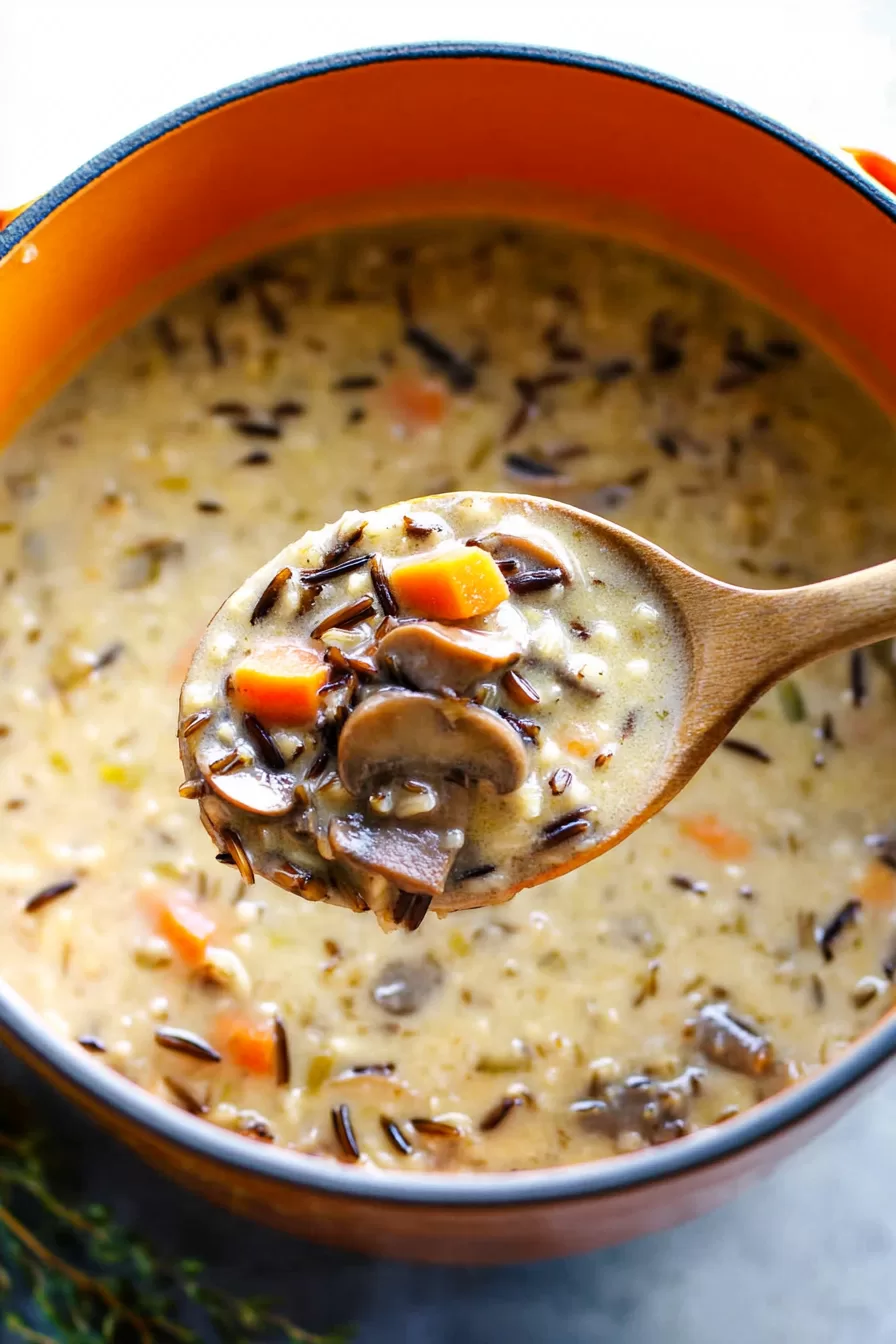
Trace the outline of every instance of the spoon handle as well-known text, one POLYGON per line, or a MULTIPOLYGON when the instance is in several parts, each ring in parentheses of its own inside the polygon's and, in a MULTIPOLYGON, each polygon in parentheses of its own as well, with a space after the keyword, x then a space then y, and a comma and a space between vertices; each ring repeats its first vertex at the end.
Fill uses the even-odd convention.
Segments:
POLYGON ((751 594, 750 608, 757 618, 756 639, 761 642, 765 676, 770 683, 821 657, 896 636, 896 559, 874 567, 822 582, 797 588, 751 594))
POLYGON ((693 681, 680 731, 681 757, 678 769, 692 772, 754 701, 778 681, 818 658, 896 635, 896 560, 856 573, 807 586, 781 590, 744 589, 716 582, 692 571, 668 575, 668 580, 688 613, 693 661, 693 681))

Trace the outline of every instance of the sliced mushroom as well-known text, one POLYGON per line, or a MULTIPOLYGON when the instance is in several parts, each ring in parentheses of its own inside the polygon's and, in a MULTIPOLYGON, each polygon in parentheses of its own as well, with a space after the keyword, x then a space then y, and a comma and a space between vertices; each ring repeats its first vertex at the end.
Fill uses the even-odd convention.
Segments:
POLYGON ((465 778, 490 781, 498 793, 509 793, 521 787, 528 773, 526 749, 516 732, 495 713, 477 705, 399 688, 388 688, 373 693, 351 713, 339 738, 338 771, 344 785, 355 796, 364 796, 375 782, 390 778, 445 777, 460 772, 465 778))
POLYGON ((445 689, 464 694, 490 676, 509 667, 520 658, 522 650, 513 640, 499 634, 446 626, 437 622, 421 621, 399 625, 386 634, 377 647, 377 659, 381 668, 395 667, 404 678, 419 690, 437 692, 445 689))
POLYGON ((575 571, 575 564, 568 551, 556 539, 543 529, 526 527, 524 532, 521 527, 519 531, 511 529, 489 531, 476 539, 476 544, 487 550, 497 559, 517 560, 523 570, 538 569, 560 569, 565 584, 571 582, 575 571))
POLYGON ((228 774, 211 774, 204 772, 207 783, 219 797, 244 811, 261 816, 276 817, 286 815, 295 804, 295 781, 291 775, 273 772, 257 767, 228 774))
POLYGON ((385 878, 403 891, 436 895, 442 893, 456 853, 442 848, 443 840, 439 833, 430 829, 397 826, 393 823, 382 827, 370 825, 360 815, 331 819, 327 838, 335 856, 366 871, 385 878))

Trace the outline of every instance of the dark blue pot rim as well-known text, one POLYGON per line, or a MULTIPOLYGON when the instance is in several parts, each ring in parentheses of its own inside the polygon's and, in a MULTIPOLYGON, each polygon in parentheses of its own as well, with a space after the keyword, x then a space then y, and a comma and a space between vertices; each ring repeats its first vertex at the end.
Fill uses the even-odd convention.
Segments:
MULTIPOLYGON (((896 1014, 891 1014, 840 1058, 806 1080, 723 1125, 712 1127, 667 1145, 616 1158, 566 1167, 513 1173, 417 1175, 354 1167, 255 1143, 191 1117, 126 1081, 50 1032, 20 997, 0 984, 0 1023, 26 1050, 100 1104, 184 1150, 215 1160, 225 1167, 339 1196, 417 1205, 500 1206, 580 1199, 610 1194, 678 1176, 729 1158, 778 1134, 850 1091, 880 1068, 896 1053, 896 1014)), ((125 158, 201 115, 273 87, 367 65, 410 60, 487 58, 567 66, 646 84, 689 99, 767 133, 837 177, 896 223, 896 203, 867 177, 776 122, 719 95, 644 68, 574 52, 510 45, 436 43, 383 48, 336 55, 266 73, 197 99, 138 130, 85 164, 25 209, 0 234, 0 260, 54 210, 125 158)))

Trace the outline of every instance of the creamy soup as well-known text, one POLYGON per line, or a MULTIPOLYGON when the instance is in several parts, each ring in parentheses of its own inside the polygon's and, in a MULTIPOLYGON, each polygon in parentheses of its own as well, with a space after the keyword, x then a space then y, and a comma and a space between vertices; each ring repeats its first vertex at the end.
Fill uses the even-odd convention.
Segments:
POLYGON ((179 732, 186 779, 180 792, 199 801, 203 822, 221 851, 250 885, 257 873, 304 897, 375 912, 382 926, 417 929, 430 908, 438 912, 498 903, 521 886, 574 863, 642 810, 676 733, 689 659, 679 621, 643 566, 589 525, 580 511, 549 510, 542 500, 475 492, 346 516, 288 546, 240 586, 215 615, 193 660, 182 691, 179 732), (570 769, 570 753, 585 753, 570 769))
MULTIPOLYGON (((896 695, 889 647, 811 667, 761 701, 671 806, 615 851, 498 909, 461 912, 386 936, 371 916, 307 900, 267 882, 246 886, 232 863, 218 863, 193 803, 178 797, 177 696, 194 648, 223 597, 304 532, 344 513, 447 490, 513 490, 554 496, 612 517, 712 575, 759 586, 800 584, 896 555, 893 428, 855 386, 793 330, 708 278, 626 245, 540 229, 447 224, 321 237, 200 288, 115 343, 54 401, 0 459, 0 678, 0 805, 5 926, 0 971, 55 1031, 145 1088, 216 1125, 327 1157, 409 1170, 531 1167, 603 1157, 719 1122, 831 1059, 890 1006, 896 927, 896 695)), ((593 743, 564 742, 555 764, 578 778, 593 767, 593 743)), ((611 621, 633 659, 641 630, 634 613, 611 621)))

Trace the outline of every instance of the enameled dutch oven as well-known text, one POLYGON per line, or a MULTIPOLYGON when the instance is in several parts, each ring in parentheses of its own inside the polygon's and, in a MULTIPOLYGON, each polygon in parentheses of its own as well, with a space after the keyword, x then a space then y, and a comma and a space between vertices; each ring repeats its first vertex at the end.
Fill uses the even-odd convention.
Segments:
MULTIPOLYGON (((22 212, 0 215, 0 441, 108 338, 169 296, 223 266, 304 233, 331 227, 425 216, 496 214, 545 220, 627 236, 691 260, 765 300, 821 342, 885 404, 896 410, 896 199, 885 188, 888 161, 866 155, 862 173, 751 112, 665 77, 596 59, 547 51, 472 46, 411 48, 361 53, 278 71, 216 94, 161 119, 99 156, 22 212)), ((583 1165, 520 1173, 400 1175, 299 1155, 237 1137, 162 1103, 50 1033, 19 997, 0 987, 0 1036, 9 1047, 157 1167, 232 1209, 311 1237, 390 1256, 470 1263, 576 1252, 664 1227, 716 1205, 830 1122, 881 1070, 896 1049, 896 1017, 892 1014, 821 1072, 729 1122, 660 1147, 583 1165)))

